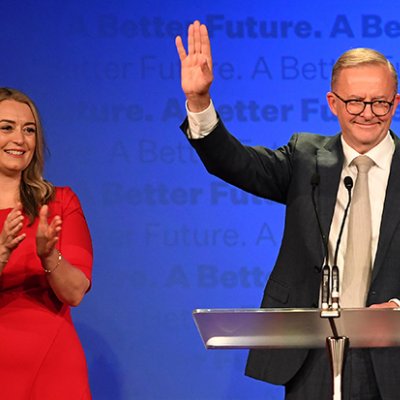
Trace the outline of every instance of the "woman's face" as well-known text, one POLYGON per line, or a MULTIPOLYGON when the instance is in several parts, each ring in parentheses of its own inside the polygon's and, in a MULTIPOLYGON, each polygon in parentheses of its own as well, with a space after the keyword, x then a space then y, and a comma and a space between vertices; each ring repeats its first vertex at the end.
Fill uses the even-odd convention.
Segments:
POLYGON ((4 100, 0 102, 0 174, 7 176, 21 176, 22 171, 26 169, 31 161, 34 154, 36 143, 36 123, 32 111, 28 105, 14 100, 4 100))

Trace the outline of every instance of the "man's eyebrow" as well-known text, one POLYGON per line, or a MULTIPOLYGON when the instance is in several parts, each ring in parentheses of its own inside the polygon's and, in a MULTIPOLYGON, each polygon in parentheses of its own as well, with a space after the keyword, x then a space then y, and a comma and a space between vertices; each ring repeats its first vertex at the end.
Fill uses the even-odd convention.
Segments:
POLYGON ((390 100, 386 98, 387 97, 383 95, 381 96, 376 96, 371 98, 371 101, 385 101, 390 102, 390 100))
MULTIPOLYGON (((387 99, 387 96, 383 95, 379 95, 377 96, 371 97, 370 101, 376 101, 381 100, 389 102, 391 101, 387 99)), ((365 97, 364 96, 354 95, 349 95, 349 99, 347 100, 352 100, 365 101, 365 97)))

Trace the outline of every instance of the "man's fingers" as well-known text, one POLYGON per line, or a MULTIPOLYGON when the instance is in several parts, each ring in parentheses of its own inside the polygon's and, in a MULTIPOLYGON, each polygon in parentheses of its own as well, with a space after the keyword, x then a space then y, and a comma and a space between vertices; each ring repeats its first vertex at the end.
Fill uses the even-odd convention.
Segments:
MULTIPOLYGON (((211 51, 211 47, 207 28, 204 24, 200 26, 201 46, 201 53, 209 60, 210 64, 211 64, 212 60, 211 51)), ((212 70, 212 66, 213 65, 209 65, 210 70, 212 70)))
POLYGON ((199 21, 195 21, 193 25, 194 44, 194 50, 196 54, 200 54, 201 52, 202 43, 201 42, 200 27, 200 23, 199 21))
POLYGON ((190 55, 194 54, 195 49, 194 48, 194 24, 190 24, 188 28, 188 55, 190 55))
POLYGON ((175 42, 178 54, 181 62, 187 57, 187 54, 183 45, 183 42, 181 37, 179 36, 177 36, 175 40, 175 42))
POLYGON ((207 28, 203 23, 202 25, 197 19, 194 23, 190 24, 188 28, 188 52, 186 53, 180 36, 177 36, 175 41, 179 56, 181 60, 189 55, 190 56, 196 54, 202 54, 208 58, 211 63, 211 49, 209 37, 207 28))

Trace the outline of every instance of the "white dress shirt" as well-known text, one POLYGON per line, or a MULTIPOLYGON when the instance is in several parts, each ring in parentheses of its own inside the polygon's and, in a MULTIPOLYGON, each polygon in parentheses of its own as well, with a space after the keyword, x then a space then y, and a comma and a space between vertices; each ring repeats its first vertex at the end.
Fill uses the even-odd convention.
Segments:
MULTIPOLYGON (((379 233, 388 180, 390 171, 391 163, 395 147, 393 139, 388 132, 386 137, 376 146, 365 154, 372 159, 375 163, 371 168, 368 174, 368 181, 370 197, 372 233, 371 249, 372 261, 372 266, 374 262, 379 238, 379 233)), ((341 177, 341 182, 338 187, 337 198, 330 231, 329 236, 330 265, 334 263, 334 255, 337 243, 337 240, 345 209, 348 201, 348 192, 344 185, 343 181, 346 176, 350 176, 355 184, 357 176, 357 168, 353 165, 350 166, 351 162, 360 154, 348 145, 341 136, 344 155, 344 162, 341 177)), ((339 268, 339 276, 343 276, 344 256, 346 251, 348 224, 346 220, 337 259, 337 265, 339 268)))

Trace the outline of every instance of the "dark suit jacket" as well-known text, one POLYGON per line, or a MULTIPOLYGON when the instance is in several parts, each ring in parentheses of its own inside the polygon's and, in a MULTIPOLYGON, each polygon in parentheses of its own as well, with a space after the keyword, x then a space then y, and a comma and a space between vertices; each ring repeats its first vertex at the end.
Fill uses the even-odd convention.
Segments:
MULTIPOLYGON (((317 203, 323 231, 329 233, 343 164, 343 152, 339 134, 333 137, 302 133, 293 135, 288 144, 276 150, 259 147, 245 147, 227 132, 221 121, 214 131, 205 138, 190 141, 208 171, 227 182, 248 192, 286 205, 285 229, 277 260, 266 286, 261 306, 267 308, 301 308, 318 307, 321 270, 324 254, 324 249, 311 199, 311 178, 317 170, 320 175, 320 183, 317 190, 317 203)), ((379 239, 367 304, 386 302, 391 298, 400 298, 400 162, 399 139, 392 133, 396 146, 387 188, 379 239)), ((246 372, 249 376, 276 384, 286 384, 300 370, 309 350, 250 350, 246 372)), ((370 351, 380 389, 385 393, 394 393, 400 381, 400 349, 379 349, 370 351)), ((186 132, 187 122, 180 127, 186 132)))

